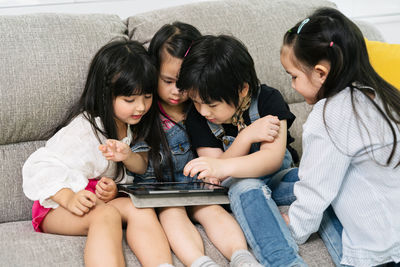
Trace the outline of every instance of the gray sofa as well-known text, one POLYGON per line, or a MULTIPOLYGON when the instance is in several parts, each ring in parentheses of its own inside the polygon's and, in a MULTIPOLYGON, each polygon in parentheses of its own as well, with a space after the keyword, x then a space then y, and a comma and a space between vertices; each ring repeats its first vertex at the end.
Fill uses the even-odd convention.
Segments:
MULTIPOLYGON (((83 15, 59 14, 39 14, 12 16, 0 16, 0 84, 1 112, 0 159, 1 163, 0 180, 1 185, 0 202, 0 266, 83 266, 83 252, 85 237, 59 236, 34 232, 30 222, 32 202, 25 197, 22 191, 21 167, 29 155, 44 144, 43 136, 64 116, 67 109, 79 96, 84 85, 88 65, 92 57, 100 47, 114 38, 122 36, 143 41, 150 39, 159 27, 166 23, 179 20, 195 25, 204 34, 233 34, 246 44, 254 58, 259 77, 261 81, 281 90, 292 111, 298 117, 290 131, 296 139, 294 146, 301 154, 301 128, 311 108, 303 100, 290 86, 290 80, 280 64, 279 52, 284 32, 318 6, 335 6, 326 0, 299 1, 295 0, 251 0, 247 1, 227 0, 192 4, 136 15, 123 20, 116 15, 97 14, 83 15)), ((306 244, 300 246, 300 253, 310 266, 334 266, 320 238, 315 233, 306 244)), ((215 248, 207 238, 202 228, 197 226, 204 240, 206 254, 223 266, 229 266, 227 261, 215 248)), ((359 24, 366 36, 371 40, 382 40, 381 36, 371 25, 359 24)), ((128 266, 140 266, 139 262, 124 241, 125 258, 128 266)), ((178 266, 183 266, 175 257, 173 262, 178 266)))

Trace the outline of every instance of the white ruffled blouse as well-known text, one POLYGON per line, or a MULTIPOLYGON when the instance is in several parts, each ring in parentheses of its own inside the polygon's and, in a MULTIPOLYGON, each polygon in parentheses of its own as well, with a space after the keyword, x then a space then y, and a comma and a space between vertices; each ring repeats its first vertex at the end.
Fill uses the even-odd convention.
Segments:
MULTIPOLYGON (((82 113, 75 118, 66 126, 60 130, 46 142, 45 146, 40 148, 31 155, 24 164, 22 172, 23 178, 23 190, 26 196, 33 201, 38 200, 43 207, 48 208, 57 208, 59 205, 50 198, 63 188, 70 188, 73 192, 78 192, 86 187, 90 178, 113 177, 115 174, 117 163, 106 160, 98 148, 100 144, 90 123, 82 113)), ((132 134, 129 126, 127 132, 127 137, 121 140, 125 143, 130 144, 132 139, 132 134)), ((132 181, 133 177, 127 176, 124 170, 124 176, 120 183, 127 183, 132 181)), ((99 127, 103 127, 100 118, 96 117, 96 122, 99 127)), ((102 143, 107 140, 100 132, 99 137, 102 143)))

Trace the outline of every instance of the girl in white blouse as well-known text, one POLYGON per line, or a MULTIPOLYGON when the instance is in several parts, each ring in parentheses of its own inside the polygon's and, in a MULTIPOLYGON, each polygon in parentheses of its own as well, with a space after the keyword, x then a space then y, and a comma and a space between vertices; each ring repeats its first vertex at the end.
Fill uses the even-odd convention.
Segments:
POLYGON ((337 10, 325 8, 316 11, 308 18, 298 23, 285 34, 281 54, 281 63, 292 78, 292 87, 303 96, 308 104, 315 104, 303 128, 303 154, 299 169, 299 180, 293 188, 297 199, 290 207, 287 220, 293 236, 298 243, 304 243, 312 233, 320 228, 322 236, 336 266, 374 266, 388 263, 392 266, 400 266, 400 198, 400 92, 386 82, 375 72, 370 64, 363 35, 356 25, 337 10), (337 217, 336 222, 332 212, 332 208, 337 217))
POLYGON ((67 117, 57 128, 54 135, 47 141, 46 145, 32 154, 23 166, 23 190, 27 197, 35 201, 32 210, 33 224, 36 231, 64 235, 87 235, 84 257, 86 266, 125 266, 122 247, 122 223, 126 223, 127 227, 126 233, 128 244, 143 265, 148 266, 155 266, 159 265, 170 266, 172 259, 167 239, 153 209, 136 209, 129 197, 117 197, 116 182, 129 182, 132 178, 125 174, 124 164, 138 173, 144 173, 147 167, 148 158, 159 158, 158 150, 147 152, 132 152, 128 145, 146 141, 151 147, 160 148, 159 134, 162 130, 156 120, 157 112, 152 102, 153 94, 157 87, 157 72, 146 51, 139 42, 122 40, 111 42, 100 49, 91 62, 84 91, 80 99, 68 113, 67 117), (129 149, 121 151, 116 146, 115 140, 121 140, 129 149))

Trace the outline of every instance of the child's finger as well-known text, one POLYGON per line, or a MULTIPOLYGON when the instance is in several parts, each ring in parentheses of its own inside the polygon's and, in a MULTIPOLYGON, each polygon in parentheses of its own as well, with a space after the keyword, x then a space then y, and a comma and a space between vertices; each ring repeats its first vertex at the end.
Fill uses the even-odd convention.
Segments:
POLYGON ((79 204, 89 209, 93 207, 95 203, 91 201, 91 200, 84 196, 81 198, 79 198, 79 204))
POLYGON ((104 153, 105 151, 106 153, 106 146, 102 144, 100 144, 98 148, 100 151, 104 153))
POLYGON ((279 125, 280 125, 280 121, 278 117, 274 116, 275 117, 270 118, 270 120, 269 120, 272 124, 279 125))
POLYGON ((85 205, 80 201, 83 201, 83 199, 81 199, 75 204, 77 205, 75 205, 77 209, 78 209, 84 213, 86 213, 91 209, 85 205))
POLYGON ((92 192, 87 190, 84 190, 84 196, 95 205, 97 199, 95 193, 92 192))
POLYGON ((270 127, 271 131, 272 130, 278 131, 280 128, 278 125, 274 124, 273 123, 270 127))
POLYGON ((99 182, 96 186, 95 190, 96 194, 100 194, 101 195, 103 191, 103 190, 100 185, 100 184, 99 182))
POLYGON ((204 179, 208 177, 209 176, 209 172, 208 170, 205 170, 201 171, 198 175, 198 179, 204 179))
POLYGON ((103 153, 104 157, 109 157, 109 158, 114 156, 114 153, 112 152, 106 152, 108 153, 103 153))
POLYGON ((101 200, 104 200, 104 196, 99 193, 98 192, 96 189, 96 197, 101 200))

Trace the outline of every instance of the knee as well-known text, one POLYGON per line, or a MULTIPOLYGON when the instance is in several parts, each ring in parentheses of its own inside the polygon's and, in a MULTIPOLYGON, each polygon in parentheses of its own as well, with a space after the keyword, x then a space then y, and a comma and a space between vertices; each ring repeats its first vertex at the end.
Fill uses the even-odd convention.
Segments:
POLYGON ((95 223, 99 222, 106 223, 112 225, 121 225, 122 223, 121 216, 119 212, 116 208, 111 205, 107 204, 100 204, 102 205, 98 205, 92 210, 91 223, 95 223))
POLYGON ((193 207, 191 215, 196 221, 201 222, 203 218, 204 219, 215 218, 219 218, 222 214, 227 213, 226 210, 219 205, 207 205, 203 206, 197 206, 193 207))
POLYGON ((249 179, 245 178, 247 179, 236 179, 236 180, 231 186, 228 193, 230 198, 234 198, 237 196, 239 196, 244 193, 248 192, 252 190, 265 190, 270 192, 269 188, 265 184, 261 179, 249 179))
POLYGON ((168 208, 163 208, 159 210, 158 215, 161 223, 164 223, 170 221, 171 219, 175 220, 176 219, 186 219, 188 216, 185 207, 166 207, 168 208))

